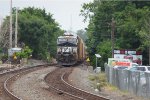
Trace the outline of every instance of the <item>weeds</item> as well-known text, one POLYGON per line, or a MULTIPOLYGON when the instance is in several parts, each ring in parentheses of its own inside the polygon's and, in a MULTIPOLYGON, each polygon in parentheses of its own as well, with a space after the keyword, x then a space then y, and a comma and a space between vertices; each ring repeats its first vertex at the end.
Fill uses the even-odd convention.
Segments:
POLYGON ((102 88, 106 88, 110 90, 116 90, 117 88, 111 85, 107 82, 106 76, 104 72, 94 75, 89 75, 89 77, 88 77, 90 81, 91 81, 94 88, 94 89, 98 89, 100 92, 102 88))
POLYGON ((94 88, 100 90, 102 89, 100 88, 107 84, 104 83, 106 83, 106 79, 104 73, 99 73, 101 74, 91 75, 88 77, 89 79, 92 83, 94 88))
POLYGON ((103 89, 109 93, 109 94, 112 93, 114 95, 116 95, 116 92, 118 96, 119 95, 123 97, 124 96, 128 96, 128 98, 135 98, 135 100, 147 100, 149 99, 145 99, 145 98, 133 95, 132 95, 127 91, 121 91, 116 87, 112 85, 107 82, 106 76, 104 72, 101 73, 93 75, 89 75, 88 79, 90 80, 94 89, 99 89, 97 90, 102 91, 102 89, 103 89))

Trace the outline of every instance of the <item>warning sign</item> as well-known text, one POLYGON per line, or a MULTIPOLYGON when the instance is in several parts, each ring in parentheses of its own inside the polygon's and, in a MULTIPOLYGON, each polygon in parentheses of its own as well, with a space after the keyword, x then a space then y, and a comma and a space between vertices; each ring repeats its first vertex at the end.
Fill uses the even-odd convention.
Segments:
POLYGON ((90 62, 89 56, 86 60, 88 62, 90 62))

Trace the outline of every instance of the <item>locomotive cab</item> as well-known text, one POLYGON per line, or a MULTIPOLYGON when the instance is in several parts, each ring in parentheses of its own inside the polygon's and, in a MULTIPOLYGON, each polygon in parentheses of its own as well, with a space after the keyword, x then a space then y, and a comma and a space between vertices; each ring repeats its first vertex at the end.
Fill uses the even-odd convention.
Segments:
POLYGON ((77 37, 76 37, 72 35, 67 36, 69 35, 64 35, 66 36, 62 36, 58 37, 57 42, 57 60, 58 64, 63 65, 74 65, 77 61, 78 56, 77 53, 77 44, 78 42, 77 37))

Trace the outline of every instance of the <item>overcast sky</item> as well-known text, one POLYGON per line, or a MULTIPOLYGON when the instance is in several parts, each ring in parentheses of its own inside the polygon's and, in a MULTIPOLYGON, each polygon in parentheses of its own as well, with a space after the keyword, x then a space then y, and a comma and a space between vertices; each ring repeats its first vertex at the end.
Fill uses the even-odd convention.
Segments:
MULTIPOLYGON (((87 27, 88 23, 84 23, 83 21, 84 17, 80 16, 79 17, 80 11, 82 7, 81 4, 89 2, 94 0, 12 0, 13 4, 11 5, 14 7, 19 7, 19 9, 22 9, 26 7, 34 7, 32 6, 44 9, 45 7, 46 11, 47 12, 51 12, 49 13, 53 14, 53 18, 58 22, 62 29, 69 30, 71 27, 72 25, 72 30, 75 31, 79 30, 80 29, 85 29, 83 28, 87 27)), ((10 0, 0 0, 0 20, 10 13, 10 0)))

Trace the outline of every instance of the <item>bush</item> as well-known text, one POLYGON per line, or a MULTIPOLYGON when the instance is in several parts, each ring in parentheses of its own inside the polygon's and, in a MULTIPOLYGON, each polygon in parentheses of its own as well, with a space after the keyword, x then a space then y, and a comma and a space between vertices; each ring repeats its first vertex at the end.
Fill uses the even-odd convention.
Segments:
POLYGON ((32 51, 28 46, 24 46, 26 47, 20 52, 16 52, 16 56, 20 58, 20 59, 23 58, 27 58, 31 57, 32 51))
POLYGON ((6 54, 4 55, 3 55, 1 59, 3 63, 7 61, 8 57, 8 55, 6 54))

